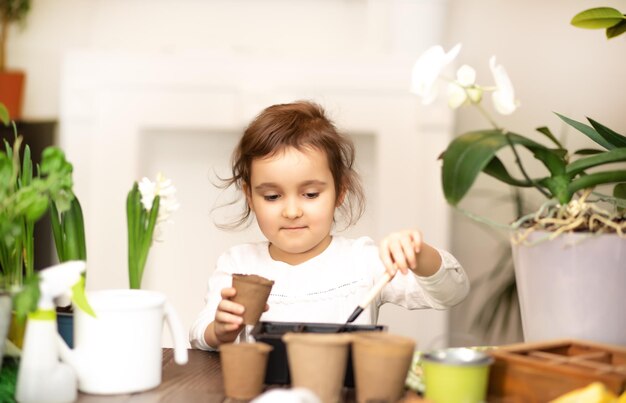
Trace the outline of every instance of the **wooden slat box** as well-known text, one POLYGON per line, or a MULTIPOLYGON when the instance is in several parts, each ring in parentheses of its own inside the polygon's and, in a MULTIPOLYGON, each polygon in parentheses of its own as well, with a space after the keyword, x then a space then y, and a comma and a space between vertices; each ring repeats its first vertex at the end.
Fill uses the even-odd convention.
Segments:
POLYGON ((490 371, 489 395, 496 397, 516 396, 522 402, 546 402, 574 389, 584 387, 595 381, 603 382, 608 389, 619 395, 626 389, 626 347, 603 344, 579 340, 557 340, 548 342, 524 343, 504 346, 487 352, 496 359, 490 371))

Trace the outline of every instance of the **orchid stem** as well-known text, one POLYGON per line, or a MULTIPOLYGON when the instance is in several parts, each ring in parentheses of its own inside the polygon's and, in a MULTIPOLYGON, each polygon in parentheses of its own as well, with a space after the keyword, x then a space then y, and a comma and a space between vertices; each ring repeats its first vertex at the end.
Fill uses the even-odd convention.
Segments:
POLYGON ((521 173, 528 182, 533 184, 534 187, 547 198, 551 200, 552 196, 537 184, 535 180, 531 179, 525 170, 521 161, 521 159, 510 137, 508 132, 503 132, 504 136, 505 136, 510 147, 514 154, 516 163, 520 169, 521 173))
POLYGON ((472 103, 480 112, 491 125, 497 130, 501 131, 506 138, 509 145, 515 157, 515 161, 519 168, 521 173, 526 180, 530 183, 543 195, 549 199, 553 197, 537 184, 536 181, 530 178, 522 164, 521 159, 509 135, 508 131, 506 131, 497 125, 497 123, 493 120, 488 112, 483 108, 481 104, 477 103, 472 103))
MULTIPOLYGON (((495 121, 488 112, 484 109, 480 103, 473 103, 472 101, 472 105, 474 105, 488 122, 494 127, 494 129, 504 132, 504 131, 495 121)), ((467 94, 467 90, 465 90, 466 92, 467 94)), ((469 99, 469 95, 468 93, 468 97, 469 99)))

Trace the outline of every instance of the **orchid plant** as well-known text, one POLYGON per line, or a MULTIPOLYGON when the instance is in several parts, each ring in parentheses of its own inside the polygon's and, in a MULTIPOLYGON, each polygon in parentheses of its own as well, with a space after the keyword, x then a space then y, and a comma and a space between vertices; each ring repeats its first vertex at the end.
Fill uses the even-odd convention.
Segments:
POLYGON ((139 183, 135 182, 127 198, 128 259, 129 279, 131 289, 141 289, 142 277, 150 248, 153 240, 162 241, 162 227, 169 219, 172 213, 178 209, 179 205, 176 199, 176 190, 171 181, 159 173, 154 182, 144 177, 139 183))
POLYGON ((599 145, 600 149, 584 149, 570 153, 546 126, 536 129, 552 143, 549 147, 519 134, 511 132, 500 126, 482 105, 486 93, 490 93, 496 111, 504 116, 514 112, 519 106, 512 83, 505 69, 492 57, 489 62, 494 81, 492 87, 476 84, 476 72, 471 66, 463 65, 457 70, 456 77, 447 79, 442 75, 445 68, 457 57, 461 48, 460 43, 447 52, 440 46, 434 46, 423 53, 416 62, 413 69, 411 90, 427 104, 436 100, 442 81, 447 81, 448 104, 452 108, 468 105, 475 107, 488 121, 490 128, 465 133, 455 138, 443 153, 442 182, 444 194, 449 204, 457 206, 473 185, 479 173, 483 172, 511 186, 535 189, 548 199, 539 212, 521 218, 513 224, 512 228, 529 227, 517 240, 522 241, 532 230, 541 229, 551 231, 551 237, 567 231, 614 232, 626 237, 626 221, 623 216, 623 209, 626 205, 626 169, 618 169, 588 172, 589 168, 596 168, 612 163, 626 161, 626 137, 588 117, 590 126, 559 114, 559 118, 588 137, 599 145), (532 178, 526 170, 519 152, 522 147, 526 149, 546 167, 546 175, 532 178), (497 154, 502 148, 509 148, 512 152, 521 177, 514 177, 497 154), (616 184, 612 196, 591 192, 595 187, 604 184, 616 184), (612 202, 617 208, 615 213, 607 212, 591 201, 592 193, 595 201, 602 200, 612 202))

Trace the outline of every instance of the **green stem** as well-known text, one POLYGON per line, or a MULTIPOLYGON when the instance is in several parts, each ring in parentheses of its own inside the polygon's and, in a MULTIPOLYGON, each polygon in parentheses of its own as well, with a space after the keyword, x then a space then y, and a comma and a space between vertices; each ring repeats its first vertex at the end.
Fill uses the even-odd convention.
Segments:
MULTIPOLYGON (((484 109, 480 103, 472 103, 479 111, 487 121, 491 124, 494 129, 504 132, 502 128, 498 126, 498 125, 488 112, 484 109)), ((469 99, 469 95, 468 93, 468 97, 469 99)), ((467 89, 466 92, 467 94, 467 89)))
POLYGON ((510 137, 508 132, 503 132, 512 151, 515 157, 516 164, 517 164, 522 174, 526 180, 533 184, 534 187, 547 198, 550 199, 552 196, 537 184, 536 181, 532 180, 526 172, 522 164, 521 159, 510 137))

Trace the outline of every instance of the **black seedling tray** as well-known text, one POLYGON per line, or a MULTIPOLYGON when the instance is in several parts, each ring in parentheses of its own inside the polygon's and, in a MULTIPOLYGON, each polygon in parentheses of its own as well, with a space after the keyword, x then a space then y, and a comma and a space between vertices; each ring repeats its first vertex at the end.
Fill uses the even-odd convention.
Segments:
MULTIPOLYGON (((287 332, 306 333, 337 333, 341 328, 341 332, 371 331, 385 331, 386 327, 382 325, 349 325, 322 323, 275 322, 259 322, 253 329, 251 334, 257 342, 264 342, 274 347, 269 355, 265 381, 266 384, 290 384, 289 370, 286 349, 281 337, 287 332)), ((351 350, 348 359, 346 374, 344 385, 348 387, 353 387, 354 383, 351 358, 351 350)))

